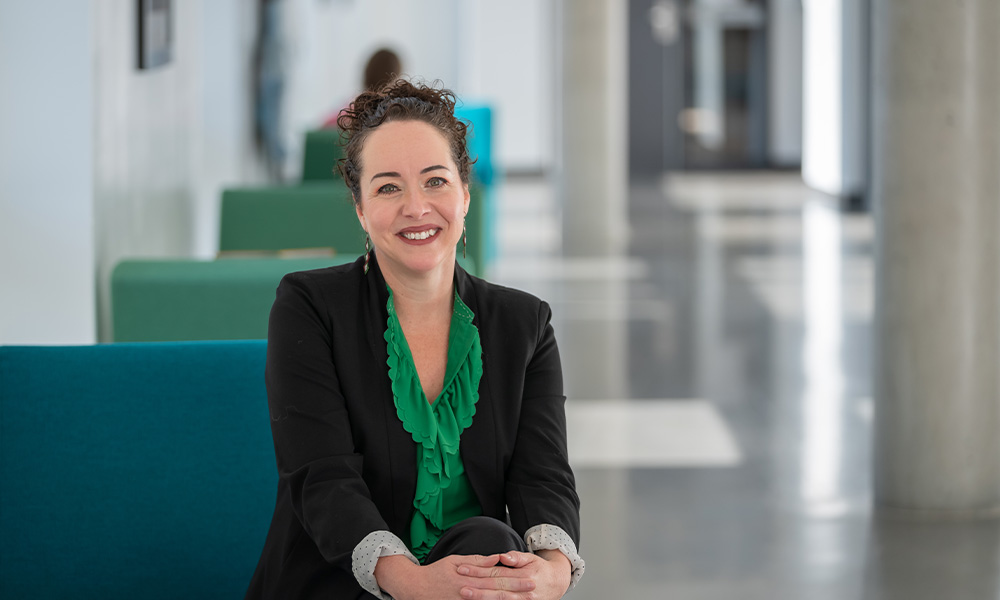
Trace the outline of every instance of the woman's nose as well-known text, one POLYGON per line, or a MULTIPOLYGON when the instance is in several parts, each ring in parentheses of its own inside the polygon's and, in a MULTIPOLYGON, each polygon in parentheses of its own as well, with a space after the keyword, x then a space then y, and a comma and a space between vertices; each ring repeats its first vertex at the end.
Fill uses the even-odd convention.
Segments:
POLYGON ((424 194, 421 190, 407 192, 404 198, 403 215, 410 217, 419 217, 424 215, 430 211, 429 204, 424 194))

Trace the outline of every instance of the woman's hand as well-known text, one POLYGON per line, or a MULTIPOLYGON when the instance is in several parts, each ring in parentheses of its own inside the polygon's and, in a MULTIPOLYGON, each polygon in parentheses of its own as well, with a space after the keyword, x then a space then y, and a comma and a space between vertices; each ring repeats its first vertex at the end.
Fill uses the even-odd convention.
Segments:
POLYGON ((459 574, 475 577, 474 583, 461 588, 461 598, 468 600, 512 600, 516 599, 535 600, 554 600, 562 597, 568 589, 571 581, 572 567, 568 558, 558 550, 540 550, 536 554, 516 552, 510 552, 500 555, 501 566, 463 565, 458 568, 459 574), (506 587, 510 581, 531 581, 530 589, 517 590, 506 587))
POLYGON ((498 554, 487 556, 448 556, 426 566, 419 566, 402 556, 392 556, 380 558, 376 566, 375 575, 380 587, 398 600, 459 600, 468 598, 499 599, 509 600, 535 598, 529 594, 536 587, 527 572, 497 565, 501 559, 498 554), (486 593, 486 595, 467 595, 465 591, 486 593))

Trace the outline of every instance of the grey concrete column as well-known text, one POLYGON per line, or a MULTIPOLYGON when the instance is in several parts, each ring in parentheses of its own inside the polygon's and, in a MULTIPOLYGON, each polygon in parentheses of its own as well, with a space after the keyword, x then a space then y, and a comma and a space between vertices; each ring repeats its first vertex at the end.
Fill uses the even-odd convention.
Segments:
POLYGON ((563 216, 564 247, 570 256, 593 256, 619 252, 624 248, 627 222, 627 4, 618 0, 562 0, 557 7, 561 39, 559 45, 560 86, 558 104, 560 112, 558 141, 560 153, 559 178, 563 216))
POLYGON ((875 493, 879 506, 937 513, 978 514, 1000 510, 1000 271, 1000 34, 1000 4, 992 0, 875 0, 873 4, 873 196, 877 218, 877 345, 875 493))

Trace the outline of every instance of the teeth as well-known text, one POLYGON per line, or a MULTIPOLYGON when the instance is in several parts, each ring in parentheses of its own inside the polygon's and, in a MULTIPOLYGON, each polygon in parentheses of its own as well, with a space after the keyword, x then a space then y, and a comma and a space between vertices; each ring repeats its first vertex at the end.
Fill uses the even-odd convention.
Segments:
POLYGON ((436 229, 433 229, 417 233, 403 233, 402 235, 408 239, 413 240, 423 240, 433 236, 440 230, 436 229))

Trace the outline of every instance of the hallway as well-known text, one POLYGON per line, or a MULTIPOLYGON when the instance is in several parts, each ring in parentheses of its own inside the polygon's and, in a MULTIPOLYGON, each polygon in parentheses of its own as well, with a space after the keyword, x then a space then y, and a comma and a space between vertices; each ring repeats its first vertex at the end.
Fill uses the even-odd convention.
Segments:
POLYGON ((627 256, 563 257, 559 209, 552 188, 540 180, 509 179, 500 189, 498 259, 488 276, 498 282, 530 291, 551 302, 566 378, 571 455, 583 504, 583 545, 589 568, 574 598, 765 599, 997 599, 1000 532, 997 522, 945 522, 886 515, 873 518, 871 504, 873 229, 870 215, 843 214, 828 198, 805 187, 797 173, 674 173, 661 180, 632 184, 628 206, 631 233, 627 256))

